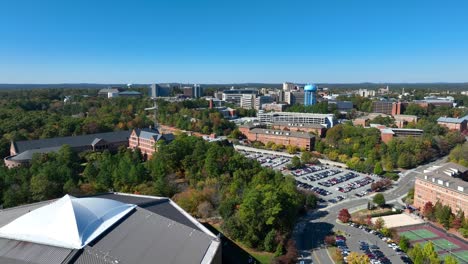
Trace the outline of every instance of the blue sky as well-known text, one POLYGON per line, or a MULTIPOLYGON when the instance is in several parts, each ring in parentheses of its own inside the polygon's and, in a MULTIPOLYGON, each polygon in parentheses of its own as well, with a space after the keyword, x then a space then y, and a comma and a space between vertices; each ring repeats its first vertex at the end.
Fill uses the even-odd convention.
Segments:
POLYGON ((73 83, 80 82, 113 83, 189 82, 202 83, 253 82, 281 82, 285 81, 306 82, 463 82, 468 81, 468 0, 435 1, 431 0, 300 0, 230 0, 184 0, 81 0, 77 1, 53 0, 0 0, 0 83, 73 83))

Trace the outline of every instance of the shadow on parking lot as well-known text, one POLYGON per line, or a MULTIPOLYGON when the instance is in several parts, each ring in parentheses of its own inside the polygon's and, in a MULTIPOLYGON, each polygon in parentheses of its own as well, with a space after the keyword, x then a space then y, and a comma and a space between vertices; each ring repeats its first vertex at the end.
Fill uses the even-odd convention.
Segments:
POLYGON ((333 225, 329 223, 321 222, 315 222, 311 223, 307 223, 305 227, 304 231, 301 235, 301 249, 313 249, 318 248, 323 245, 325 236, 332 234, 333 225))

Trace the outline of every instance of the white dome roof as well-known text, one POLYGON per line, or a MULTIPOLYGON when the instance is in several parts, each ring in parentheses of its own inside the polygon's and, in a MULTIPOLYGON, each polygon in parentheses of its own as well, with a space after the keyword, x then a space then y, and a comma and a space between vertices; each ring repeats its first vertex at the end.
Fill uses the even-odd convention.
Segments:
POLYGON ((0 237, 22 241, 27 241, 36 243, 68 248, 79 249, 85 246, 135 208, 135 205, 127 204, 112 200, 100 198, 77 198, 67 195, 62 198, 50 204, 32 211, 16 219, 10 223, 0 228, 0 237))

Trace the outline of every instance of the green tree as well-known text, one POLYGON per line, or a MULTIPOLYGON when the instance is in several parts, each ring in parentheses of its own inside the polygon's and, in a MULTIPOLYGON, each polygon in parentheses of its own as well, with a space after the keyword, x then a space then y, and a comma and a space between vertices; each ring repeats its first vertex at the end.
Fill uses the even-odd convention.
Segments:
POLYGON ((313 157, 311 153, 307 151, 303 151, 305 152, 302 152, 301 157, 301 161, 304 163, 309 163, 313 157))
POLYGON ((382 193, 378 193, 374 196, 373 201, 374 203, 380 207, 382 207, 386 203, 384 195, 382 193))
POLYGON ((410 245, 410 240, 405 236, 400 236, 399 246, 404 252, 408 252, 410 245))
POLYGON ((451 255, 447 255, 444 260, 444 264, 458 264, 458 261, 451 255))
POLYGON ((300 168, 302 165, 300 158, 296 156, 294 156, 291 160, 291 164, 293 168, 300 168))
POLYGON ((375 165, 374 170, 374 174, 381 175, 382 175, 384 171, 383 170, 382 166, 380 162, 377 162, 375 165))
POLYGON ((271 230, 266 236, 264 242, 264 246, 263 246, 265 250, 269 252, 273 252, 276 248, 276 239, 275 241, 276 236, 276 232, 275 230, 271 230))

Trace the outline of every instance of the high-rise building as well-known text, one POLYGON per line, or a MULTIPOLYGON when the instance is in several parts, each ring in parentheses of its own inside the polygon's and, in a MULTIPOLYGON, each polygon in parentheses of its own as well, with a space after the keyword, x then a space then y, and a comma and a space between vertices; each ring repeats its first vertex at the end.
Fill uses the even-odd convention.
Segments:
POLYGON ((284 82, 283 85, 283 91, 290 91, 294 89, 295 88, 295 84, 293 83, 288 82, 284 82))
POLYGON ((259 96, 255 98, 255 102, 254 107, 256 110, 260 110, 264 104, 271 103, 274 101, 272 96, 259 96))
POLYGON ((291 91, 289 92, 285 92, 285 102, 289 104, 289 105, 298 104, 304 104, 305 93, 301 91, 291 91))
POLYGON ((193 96, 194 98, 198 98, 202 97, 202 89, 200 85, 196 84, 194 84, 193 89, 193 96))
POLYGON ((306 85, 304 88, 304 104, 305 106, 314 105, 316 104, 316 95, 317 89, 316 85, 306 85))
POLYGON ((240 107, 246 109, 253 109, 255 104, 256 95, 254 94, 243 94, 240 100, 240 107))
POLYGON ((157 97, 157 85, 155 84, 151 84, 150 96, 153 98, 157 97))
POLYGON ((242 96, 245 95, 256 95, 258 94, 258 90, 256 89, 232 89, 228 90, 224 90, 222 96, 222 100, 228 102, 233 103, 237 105, 240 105, 242 96))

